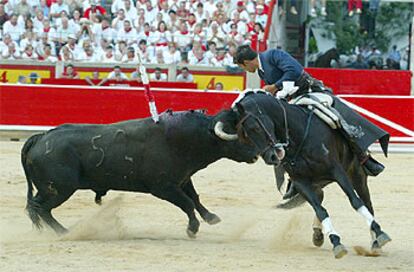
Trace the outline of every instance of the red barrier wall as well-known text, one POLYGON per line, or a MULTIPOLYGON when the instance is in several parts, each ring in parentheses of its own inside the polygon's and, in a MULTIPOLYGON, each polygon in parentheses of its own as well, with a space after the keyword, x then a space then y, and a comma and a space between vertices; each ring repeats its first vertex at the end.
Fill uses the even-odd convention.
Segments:
MULTIPOLYGON (((7 125, 34 125, 53 126, 65 123, 109 123, 129 119, 149 117, 148 105, 144 96, 143 88, 130 88, 126 89, 108 87, 33 85, 0 85, 0 124, 7 125)), ((237 94, 197 91, 191 92, 164 90, 154 91, 155 97, 159 113, 170 108, 176 111, 192 109, 207 109, 209 114, 214 114, 224 108, 229 108, 232 101, 236 98, 237 94)))
POLYGON ((382 95, 410 95, 411 87, 411 71, 389 70, 365 70, 343 69, 305 68, 305 70, 314 77, 323 81, 325 85, 333 89, 336 94, 359 94, 382 95))
MULTIPOLYGON (((149 117, 148 105, 144 97, 143 88, 132 88, 124 89, 108 87, 71 86, 47 85, 0 85, 0 125, 30 125, 55 126, 64 123, 109 123, 124 120, 145 117, 149 117)), ((358 96, 346 95, 342 97, 347 101, 353 103, 352 107, 371 120, 391 133, 392 137, 409 137, 414 143, 414 97, 390 96, 358 96)), ((237 97, 238 93, 222 92, 183 91, 159 88, 154 94, 159 112, 169 109, 176 111, 194 109, 206 109, 208 114, 214 114, 225 108, 229 108, 233 100, 237 97)))
MULTIPOLYGON (((197 83, 175 82, 168 82, 150 81, 151 87, 160 88, 167 88, 190 89, 197 89, 197 83)), ((58 85, 90 85, 83 79, 61 79, 52 78, 48 79, 42 79, 42 84, 46 84, 51 85, 51 84, 58 85)), ((109 80, 102 86, 113 86, 120 85, 124 87, 127 86, 139 87, 143 87, 143 84, 136 81, 128 80, 118 82, 114 80, 109 80)), ((91 80, 97 85, 101 80, 91 80)))

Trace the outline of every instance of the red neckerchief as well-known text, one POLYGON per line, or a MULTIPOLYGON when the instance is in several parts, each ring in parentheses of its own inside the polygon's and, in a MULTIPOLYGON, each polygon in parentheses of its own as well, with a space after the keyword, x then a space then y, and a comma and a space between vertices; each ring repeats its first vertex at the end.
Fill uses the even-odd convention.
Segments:
POLYGON ((190 32, 188 31, 181 31, 179 32, 183 35, 186 35, 190 32))
POLYGON ((236 36, 238 34, 237 30, 236 32, 233 32, 229 33, 233 36, 236 36))
POLYGON ((216 59, 219 61, 223 60, 225 57, 226 56, 216 56, 216 59))
POLYGON ((248 23, 247 26, 248 32, 249 32, 254 30, 255 22, 252 21, 248 23))
POLYGON ((196 20, 192 21, 193 22, 188 21, 188 23, 191 27, 192 26, 195 24, 196 24, 196 20))
POLYGON ((148 37, 150 35, 150 31, 145 31, 144 34, 148 37))
POLYGON ((30 53, 26 52, 26 55, 30 57, 32 56, 32 53, 30 53))
POLYGON ((105 26, 107 27, 102 27, 102 30, 105 30, 109 28, 109 26, 105 26))
POLYGON ((47 27, 49 28, 43 28, 43 31, 47 33, 50 31, 51 27, 47 27))
POLYGON ((132 29, 133 28, 130 28, 127 30, 124 29, 125 33, 129 33, 132 29))

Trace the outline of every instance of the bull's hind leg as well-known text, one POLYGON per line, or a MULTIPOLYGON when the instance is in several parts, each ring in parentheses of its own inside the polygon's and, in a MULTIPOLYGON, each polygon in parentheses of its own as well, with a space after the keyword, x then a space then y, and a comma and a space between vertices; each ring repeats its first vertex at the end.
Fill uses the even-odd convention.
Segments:
POLYGON ((347 254, 347 251, 344 245, 341 244, 339 235, 334 229, 328 214, 324 207, 322 207, 320 199, 314 189, 308 182, 304 181, 295 181, 295 186, 298 190, 306 199, 315 211, 317 217, 322 225, 323 233, 328 236, 333 246, 333 250, 335 258, 340 258, 347 254))
POLYGON ((49 195, 47 199, 41 203, 38 212, 43 221, 48 225, 58 234, 63 234, 67 232, 67 229, 60 224, 51 214, 51 210, 59 206, 69 198, 76 190, 70 189, 65 189, 61 188, 56 190, 57 193, 54 195, 49 195))
MULTIPOLYGON (((372 206, 370 207, 371 211, 367 209, 366 203, 370 203, 368 188, 366 186, 366 196, 361 190, 361 195, 364 195, 365 201, 361 200, 355 192, 354 189, 345 172, 341 167, 338 167, 335 172, 336 174, 336 179, 340 186, 347 196, 352 206, 366 221, 374 237, 378 244, 377 246, 382 247, 387 243, 391 241, 391 239, 386 233, 382 231, 380 226, 375 220, 373 214, 372 206)), ((366 178, 365 181, 361 181, 366 183, 366 178)))
POLYGON ((167 201, 175 205, 183 210, 187 215, 189 219, 187 230, 187 235, 191 238, 195 238, 197 233, 199 229, 200 223, 196 217, 194 210, 195 206, 192 200, 185 193, 182 189, 177 186, 170 184, 172 185, 162 187, 152 191, 150 193, 157 197, 167 201))
POLYGON ((188 197, 190 197, 193 201, 196 209, 199 213, 203 219, 205 221, 209 224, 211 225, 219 223, 221 220, 216 214, 212 213, 205 207, 204 207, 200 201, 199 196, 196 191, 194 187, 191 179, 189 179, 189 181, 184 184, 183 187, 184 192, 186 193, 188 197))

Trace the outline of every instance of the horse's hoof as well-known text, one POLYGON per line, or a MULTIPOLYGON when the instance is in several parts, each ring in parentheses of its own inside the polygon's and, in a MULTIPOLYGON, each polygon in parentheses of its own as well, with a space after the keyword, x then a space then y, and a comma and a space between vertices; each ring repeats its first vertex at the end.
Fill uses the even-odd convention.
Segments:
POLYGON ((340 244, 335 247, 334 246, 333 252, 336 259, 337 259, 341 258, 347 254, 347 251, 344 245, 340 244))
POLYGON ((207 215, 204 219, 209 225, 213 225, 218 223, 221 222, 221 221, 220 217, 216 216, 218 215, 212 214, 211 213, 207 215))
POLYGON ((315 246, 320 247, 323 245, 324 241, 324 236, 322 230, 318 228, 314 228, 313 237, 312 241, 315 246))
POLYGON ((382 247, 386 244, 391 241, 391 238, 384 232, 380 234, 376 239, 377 243, 378 241, 378 246, 381 248, 382 247))
POLYGON ((191 231, 193 230, 187 229, 186 231, 189 238, 194 239, 196 238, 196 232, 191 231))
POLYGON ((371 252, 374 254, 378 254, 378 255, 382 253, 382 250, 377 240, 376 240, 372 242, 371 248, 371 252))

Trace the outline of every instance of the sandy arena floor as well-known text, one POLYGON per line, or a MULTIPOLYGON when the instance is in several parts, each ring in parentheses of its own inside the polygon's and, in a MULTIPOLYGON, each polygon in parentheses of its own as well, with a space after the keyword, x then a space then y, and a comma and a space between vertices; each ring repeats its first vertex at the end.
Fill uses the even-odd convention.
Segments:
POLYGON ((311 241, 313 212, 308 204, 289 212, 273 208, 281 196, 275 191, 273 169, 260 162, 253 165, 239 164, 223 159, 194 176, 194 183, 203 203, 222 218, 221 224, 210 226, 203 222, 196 240, 189 239, 185 232, 187 221, 186 215, 173 205, 148 195, 113 191, 103 198, 103 206, 97 206, 94 202, 94 194, 90 191, 78 191, 71 199, 55 210, 54 215, 60 222, 72 231, 61 239, 49 230, 39 233, 34 229, 24 211, 27 187, 20 161, 20 151, 22 143, 0 141, 0 271, 221 271, 414 271, 414 155, 391 154, 388 160, 376 155, 388 168, 381 176, 370 181, 371 194, 378 221, 394 241, 384 246, 384 253, 378 257, 360 257, 353 251, 352 246, 369 247, 370 235, 365 222, 351 207, 344 194, 333 183, 325 191, 325 205, 342 240, 349 250, 348 255, 339 260, 334 259, 328 240, 321 248, 315 248, 311 241))

